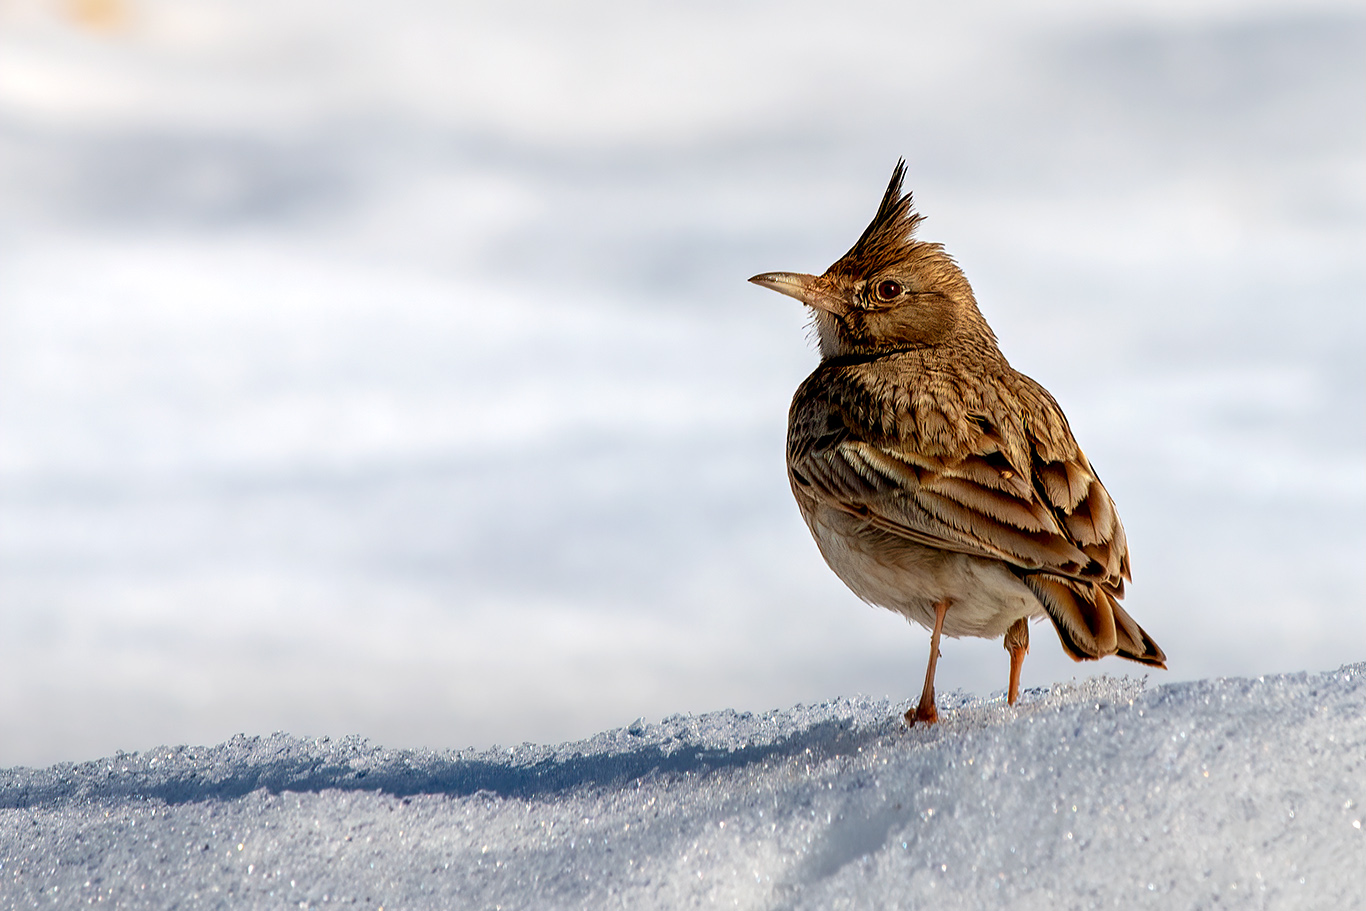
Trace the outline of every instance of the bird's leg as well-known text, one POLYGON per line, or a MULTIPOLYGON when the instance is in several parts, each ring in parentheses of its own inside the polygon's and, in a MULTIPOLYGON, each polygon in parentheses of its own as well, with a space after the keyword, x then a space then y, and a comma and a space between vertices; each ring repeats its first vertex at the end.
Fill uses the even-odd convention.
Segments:
POLYGON ((932 633, 930 655, 921 699, 916 709, 905 713, 905 720, 909 727, 917 723, 930 724, 936 723, 938 719, 935 703, 934 681, 944 618, 950 605, 949 599, 945 598, 934 605, 936 617, 932 633))
POLYGON ((1020 675, 1024 659, 1029 647, 1029 632, 1026 618, 1020 618, 1008 628, 1003 643, 1010 656, 1010 672, 1008 694, 1008 704, 1013 706, 1018 701, 1020 675))

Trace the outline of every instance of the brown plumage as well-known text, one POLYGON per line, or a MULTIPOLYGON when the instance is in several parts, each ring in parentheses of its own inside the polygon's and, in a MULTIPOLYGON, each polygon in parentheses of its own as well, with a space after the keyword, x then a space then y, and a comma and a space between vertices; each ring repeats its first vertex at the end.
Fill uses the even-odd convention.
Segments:
POLYGON ((857 595, 933 629, 930 661, 919 707, 906 715, 909 723, 935 721, 933 681, 940 634, 1003 637, 1011 656, 1010 703, 1017 699, 1019 668, 1028 645, 1028 618, 1048 615, 1068 655, 1082 661, 1112 654, 1164 668, 1165 654, 1118 604, 1130 575, 1127 541, 1113 502, 1079 447, 1058 404, 1040 384, 1010 368, 962 272, 940 245, 914 239, 921 218, 902 189, 904 163, 898 162, 875 218, 852 248, 823 274, 765 273, 749 280, 807 303, 818 334, 822 362, 798 390, 790 407, 787 452, 789 480, 800 510, 828 564, 857 595))

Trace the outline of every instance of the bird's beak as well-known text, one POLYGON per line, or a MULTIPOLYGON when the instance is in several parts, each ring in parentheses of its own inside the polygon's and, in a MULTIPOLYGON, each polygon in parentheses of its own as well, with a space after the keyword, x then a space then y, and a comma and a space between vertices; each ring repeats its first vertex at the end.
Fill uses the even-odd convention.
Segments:
POLYGON ((841 298, 831 292, 826 283, 818 276, 796 273, 775 272, 756 275, 750 278, 750 282, 770 289, 796 299, 813 308, 825 311, 838 316, 844 313, 846 308, 841 298))

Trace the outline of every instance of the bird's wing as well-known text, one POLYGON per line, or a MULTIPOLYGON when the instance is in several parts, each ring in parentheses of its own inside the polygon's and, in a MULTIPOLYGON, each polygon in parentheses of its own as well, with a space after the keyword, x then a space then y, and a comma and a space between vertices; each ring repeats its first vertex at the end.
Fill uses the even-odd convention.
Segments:
POLYGON ((1044 400, 1029 403, 1046 411, 1037 422, 1026 422, 1014 432, 995 427, 985 415, 973 418, 978 431, 964 435, 968 442, 947 453, 926 455, 909 446, 870 441, 851 428, 832 428, 833 413, 825 414, 826 432, 790 456, 791 483, 820 501, 860 517, 871 526, 926 546, 1000 560, 1025 571, 1045 572, 1069 579, 1104 584, 1120 596, 1128 573, 1127 543, 1112 500, 1073 440, 1059 409, 1040 387, 1044 400), (1002 439, 1006 436, 1023 436, 1023 444, 1011 447, 1002 439))

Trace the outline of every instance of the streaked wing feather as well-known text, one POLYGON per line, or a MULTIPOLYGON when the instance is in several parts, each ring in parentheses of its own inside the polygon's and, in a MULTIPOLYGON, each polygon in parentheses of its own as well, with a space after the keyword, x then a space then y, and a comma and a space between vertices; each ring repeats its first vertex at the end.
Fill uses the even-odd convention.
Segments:
POLYGON ((1074 509, 1084 496, 1088 493, 1092 476, 1080 466, 1071 462, 1052 461, 1043 463, 1036 472, 1038 478, 1049 501, 1059 508, 1066 510, 1074 509))
POLYGON ((866 518, 874 526, 928 546, 1001 560, 1027 570, 1051 570, 1067 576, 1082 576, 1087 566, 1096 561, 1072 540, 1053 510, 1040 500, 1035 488, 1012 482, 1020 473, 990 466, 975 453, 957 462, 944 462, 936 469, 914 464, 900 452, 869 443, 845 440, 826 450, 810 451, 793 465, 793 471, 815 487, 824 501, 866 518), (982 483, 987 469, 995 473, 994 483, 982 483))

